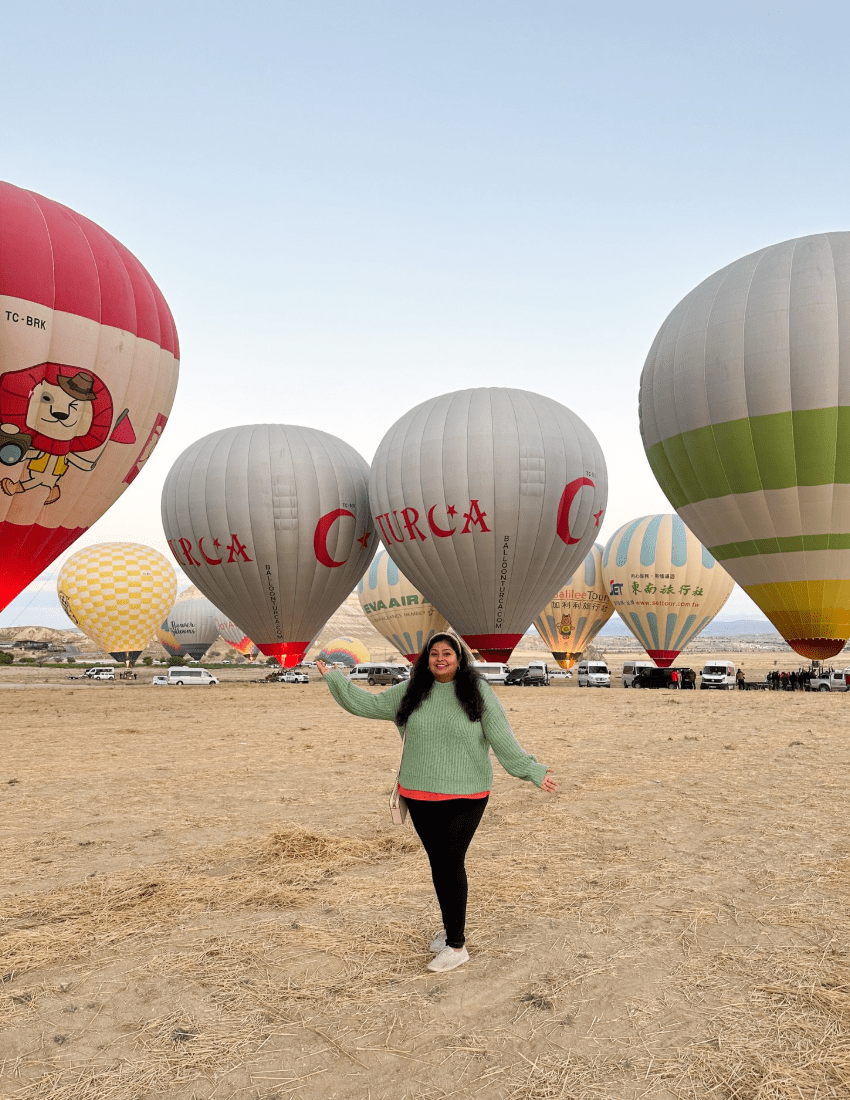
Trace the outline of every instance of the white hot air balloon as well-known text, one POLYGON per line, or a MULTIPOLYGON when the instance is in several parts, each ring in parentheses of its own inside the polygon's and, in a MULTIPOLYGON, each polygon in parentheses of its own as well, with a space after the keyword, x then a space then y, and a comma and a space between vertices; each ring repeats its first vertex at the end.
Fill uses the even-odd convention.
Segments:
POLYGON ((349 594, 369 564, 377 546, 368 501, 368 464, 344 441, 316 429, 287 425, 255 425, 225 429, 197 441, 179 457, 166 478, 162 501, 163 524, 171 549, 186 574, 267 656, 274 656, 287 667, 297 664, 325 622, 349 594))
POLYGON ((676 515, 662 514, 639 518, 619 528, 604 547, 602 566, 609 597, 621 618, 659 667, 670 667, 679 654, 714 617, 727 600, 734 586, 734 581, 676 515))
POLYGON ((470 647, 488 661, 504 662, 547 600, 566 581, 588 552, 600 525, 607 498, 607 476, 604 458, 595 436, 573 412, 547 397, 516 389, 482 387, 438 396, 409 411, 385 434, 373 461, 369 492, 372 511, 389 554, 406 577, 451 621, 470 647))
POLYGON ((534 621, 535 627, 550 649, 557 663, 567 670, 574 664, 613 614, 614 608, 607 594, 602 572, 602 547, 595 543, 584 561, 534 621))
POLYGON ((414 663, 426 644, 435 634, 449 630, 449 623, 436 609, 400 572, 384 549, 378 551, 367 573, 360 581, 357 591, 361 607, 373 627, 389 641, 409 662, 414 663))
POLYGON ((200 660, 218 636, 217 619, 219 615, 218 609, 208 600, 203 597, 188 598, 182 597, 175 602, 165 621, 164 625, 179 645, 184 653, 195 660, 200 660))

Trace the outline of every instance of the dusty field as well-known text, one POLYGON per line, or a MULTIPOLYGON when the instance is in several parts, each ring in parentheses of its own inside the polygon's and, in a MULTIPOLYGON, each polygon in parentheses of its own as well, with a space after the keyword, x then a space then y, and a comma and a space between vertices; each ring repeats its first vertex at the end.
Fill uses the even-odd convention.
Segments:
POLYGON ((398 747, 392 727, 349 717, 336 708, 323 686, 228 684, 201 690, 68 682, 59 671, 2 672, 0 695, 5 711, 0 756, 0 978, 0 1096, 49 1100, 240 1099, 441 1100, 452 1095, 535 1100, 669 1100, 820 1100, 850 1097, 850 919, 847 915, 849 696, 769 693, 577 691, 573 682, 540 691, 502 689, 519 740, 556 770, 562 789, 552 798, 501 773, 471 855, 470 964, 442 977, 425 972, 427 942, 439 924, 425 862, 411 830, 391 827, 385 807, 398 747))

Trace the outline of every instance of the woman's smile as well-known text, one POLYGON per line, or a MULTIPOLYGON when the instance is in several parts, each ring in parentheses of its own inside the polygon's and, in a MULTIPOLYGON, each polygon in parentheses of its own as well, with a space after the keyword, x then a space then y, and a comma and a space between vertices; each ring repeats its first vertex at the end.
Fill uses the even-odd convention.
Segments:
POLYGON ((429 668, 438 682, 449 682, 453 680, 458 668, 458 658, 453 648, 447 643, 437 642, 430 649, 428 655, 429 668))

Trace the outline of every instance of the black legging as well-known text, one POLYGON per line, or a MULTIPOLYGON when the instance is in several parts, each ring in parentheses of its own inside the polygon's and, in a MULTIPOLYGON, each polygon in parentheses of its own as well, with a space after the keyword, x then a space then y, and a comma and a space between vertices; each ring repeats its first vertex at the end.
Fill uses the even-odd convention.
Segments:
POLYGON ((468 886, 464 863, 467 851, 487 805, 488 797, 477 799, 460 798, 440 801, 407 799, 410 816, 429 858, 433 882, 443 918, 447 946, 459 948, 464 945, 468 886))

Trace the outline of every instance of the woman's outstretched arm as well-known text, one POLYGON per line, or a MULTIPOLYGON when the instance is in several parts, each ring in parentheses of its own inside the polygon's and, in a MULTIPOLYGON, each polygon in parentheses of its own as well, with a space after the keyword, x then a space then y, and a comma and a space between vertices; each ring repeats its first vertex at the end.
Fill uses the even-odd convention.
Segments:
POLYGON ((361 717, 394 721, 403 695, 408 686, 406 682, 400 683, 379 694, 373 694, 352 684, 340 671, 330 669, 322 662, 317 662, 317 668, 323 677, 336 701, 350 713, 361 717))

